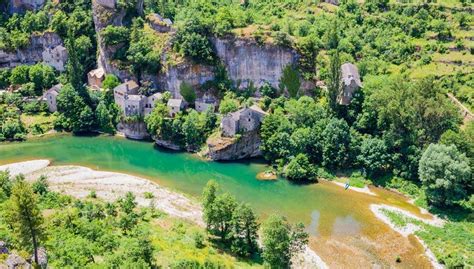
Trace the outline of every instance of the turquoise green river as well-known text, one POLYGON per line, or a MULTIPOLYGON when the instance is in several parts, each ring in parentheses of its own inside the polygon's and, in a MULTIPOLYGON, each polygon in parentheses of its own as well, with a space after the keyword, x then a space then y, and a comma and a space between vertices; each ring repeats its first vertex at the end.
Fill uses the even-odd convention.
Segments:
POLYGON ((262 162, 209 162, 191 154, 165 151, 155 148, 152 143, 128 140, 120 137, 112 137, 104 136, 88 137, 65 135, 55 135, 41 138, 31 139, 25 142, 0 144, 0 164, 36 159, 50 159, 53 165, 64 165, 69 164, 86 166, 93 169, 127 173, 147 178, 161 185, 197 198, 208 180, 213 179, 217 181, 223 190, 231 193, 240 201, 247 202, 258 212, 262 219, 273 213, 284 215, 292 222, 300 221, 305 223, 311 236, 311 246, 328 264, 336 267, 350 265, 366 266, 376 263, 386 266, 397 266, 392 256, 401 255, 412 260, 410 266, 429 266, 421 254, 420 246, 411 240, 401 237, 375 218, 368 206, 372 203, 383 203, 395 205, 417 213, 417 209, 407 203, 404 198, 384 190, 373 188, 378 197, 346 190, 334 184, 326 182, 308 185, 293 184, 283 179, 272 181, 256 180, 256 174, 263 171, 268 167, 262 162), (392 240, 399 240, 395 247, 392 240))

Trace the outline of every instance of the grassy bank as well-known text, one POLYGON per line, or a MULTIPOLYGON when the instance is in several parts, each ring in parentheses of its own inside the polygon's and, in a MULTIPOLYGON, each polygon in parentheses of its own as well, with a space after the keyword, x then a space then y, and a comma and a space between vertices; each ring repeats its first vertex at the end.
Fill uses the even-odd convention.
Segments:
MULTIPOLYGON (((95 192, 91 192, 87 199, 79 200, 50 191, 38 195, 40 208, 44 217, 43 229, 45 237, 41 245, 46 248, 48 255, 48 263, 50 268, 112 268, 144 268, 152 266, 159 268, 227 268, 231 267, 246 268, 260 267, 260 265, 245 261, 241 261, 223 251, 217 246, 207 240, 204 228, 189 222, 169 216, 153 207, 153 198, 150 198, 150 207, 137 207, 132 197, 125 197, 115 203, 106 203, 96 198, 95 192)), ((31 250, 24 248, 13 234, 2 216, 0 220, 0 240, 6 241, 11 252, 26 258, 31 257, 31 250)), ((0 205, 3 213, 7 203, 5 199, 0 205)), ((8 255, 1 255, 0 264, 5 261, 8 255)))
POLYGON ((440 263, 445 265, 449 268, 469 268, 474 266, 474 223, 467 220, 456 221, 452 220, 447 221, 445 225, 441 227, 432 226, 421 221, 387 209, 381 209, 382 213, 389 218, 394 225, 399 228, 407 227, 410 224, 418 226, 420 229, 413 233, 422 239, 434 254, 440 263))

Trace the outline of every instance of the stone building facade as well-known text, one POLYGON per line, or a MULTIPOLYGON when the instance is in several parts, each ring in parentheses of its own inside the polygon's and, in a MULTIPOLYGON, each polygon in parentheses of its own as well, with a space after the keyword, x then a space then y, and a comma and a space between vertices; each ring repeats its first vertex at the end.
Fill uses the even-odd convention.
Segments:
POLYGON ((43 101, 46 102, 47 105, 50 112, 56 112, 57 110, 57 96, 58 96, 60 91, 62 88, 62 84, 57 84, 44 93, 43 97, 43 101))
POLYGON ((253 131, 258 130, 264 117, 268 114, 261 109, 256 105, 250 106, 252 107, 242 109, 224 116, 221 122, 221 128, 223 136, 230 137, 234 136, 239 133, 244 133, 253 131))

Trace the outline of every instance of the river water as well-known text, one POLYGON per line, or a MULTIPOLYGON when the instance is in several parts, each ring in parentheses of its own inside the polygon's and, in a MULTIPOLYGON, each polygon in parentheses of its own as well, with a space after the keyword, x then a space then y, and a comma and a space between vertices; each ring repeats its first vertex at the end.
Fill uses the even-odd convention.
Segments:
POLYGON ((152 143, 128 140, 123 138, 106 136, 86 137, 63 135, 55 135, 41 138, 31 139, 25 142, 0 144, 0 164, 35 159, 50 159, 54 165, 76 164, 86 166, 94 169, 127 173, 147 178, 167 187, 197 198, 208 180, 213 179, 219 183, 222 189, 236 196, 238 200, 249 203, 260 215, 262 219, 273 213, 284 215, 292 222, 301 221, 306 225, 311 236, 310 245, 331 268, 385 268, 389 267, 410 268, 429 268, 430 264, 423 254, 423 249, 416 239, 403 237, 375 218, 368 206, 373 203, 381 203, 398 206, 423 217, 416 207, 408 203, 403 196, 381 189, 371 188, 379 196, 372 196, 348 190, 327 182, 307 185, 293 184, 283 179, 275 181, 261 181, 256 179, 256 175, 267 168, 264 163, 254 162, 207 162, 192 154, 165 151, 155 148, 152 143), (402 263, 396 263, 396 256, 401 256, 402 263))

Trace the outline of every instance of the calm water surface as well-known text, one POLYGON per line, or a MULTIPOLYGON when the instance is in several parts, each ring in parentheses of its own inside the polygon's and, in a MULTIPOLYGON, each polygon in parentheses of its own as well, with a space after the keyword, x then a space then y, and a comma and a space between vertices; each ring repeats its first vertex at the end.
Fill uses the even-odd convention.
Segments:
POLYGON ((8 163, 30 159, 50 159, 54 165, 74 164, 86 166, 99 170, 117 171, 142 176, 158 182, 160 184, 195 197, 199 196, 207 181, 213 179, 219 183, 222 189, 235 195, 238 200, 250 203, 263 218, 272 213, 284 215, 291 221, 300 221, 306 224, 311 235, 311 245, 326 262, 334 267, 362 267, 378 264, 385 266, 401 266, 393 262, 398 254, 407 261, 400 267, 424 267, 428 264, 415 240, 409 240, 400 236, 389 229, 375 218, 368 208, 371 203, 380 203, 393 204, 419 214, 417 209, 406 202, 404 198, 383 190, 375 190, 380 196, 372 197, 344 189, 327 182, 309 185, 300 185, 292 184, 285 180, 271 181, 260 181, 256 179, 256 174, 266 169, 265 163, 245 162, 224 163, 204 161, 191 154, 171 152, 155 149, 152 143, 133 141, 118 137, 99 136, 95 137, 81 137, 66 135, 58 135, 36 139, 32 139, 25 142, 0 144, 0 163, 8 163))

